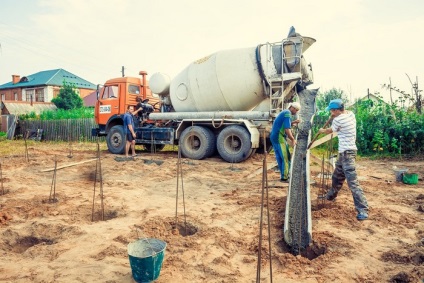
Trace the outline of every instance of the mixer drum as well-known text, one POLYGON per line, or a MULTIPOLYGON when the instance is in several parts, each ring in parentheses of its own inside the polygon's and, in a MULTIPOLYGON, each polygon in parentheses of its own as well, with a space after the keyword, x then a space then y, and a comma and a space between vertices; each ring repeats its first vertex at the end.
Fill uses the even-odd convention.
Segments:
POLYGON ((175 111, 180 112, 219 111, 246 111, 250 110, 266 98, 259 73, 255 55, 255 48, 245 48, 243 49, 226 50, 217 52, 194 62, 187 67, 171 81, 170 90, 170 98, 175 111))

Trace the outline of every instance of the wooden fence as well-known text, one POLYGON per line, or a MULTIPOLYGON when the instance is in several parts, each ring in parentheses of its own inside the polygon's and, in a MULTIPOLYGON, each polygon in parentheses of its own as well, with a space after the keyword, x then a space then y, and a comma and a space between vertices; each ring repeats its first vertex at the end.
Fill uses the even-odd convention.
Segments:
MULTIPOLYGON (((25 135, 28 133, 30 138, 42 139, 48 141, 96 141, 98 137, 92 137, 91 130, 97 126, 93 118, 86 118, 82 119, 49 120, 24 120, 19 122, 19 126, 15 133, 18 134, 25 135)), ((105 140, 105 138, 101 136, 101 140, 105 140)))

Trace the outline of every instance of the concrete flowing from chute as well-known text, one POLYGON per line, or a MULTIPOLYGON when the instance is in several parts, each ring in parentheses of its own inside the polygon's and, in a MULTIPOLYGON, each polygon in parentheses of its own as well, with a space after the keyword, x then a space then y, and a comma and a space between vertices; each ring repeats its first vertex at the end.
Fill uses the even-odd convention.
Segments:
POLYGON ((297 144, 293 151, 290 172, 290 180, 287 198, 284 226, 284 240, 291 248, 293 254, 300 254, 302 250, 306 249, 312 241, 312 226, 311 213, 309 159, 309 154, 308 145, 311 140, 311 127, 316 108, 315 101, 317 90, 305 90, 299 92, 299 98, 301 106, 301 110, 299 113, 299 118, 301 122, 298 127, 298 132, 296 136, 297 144))

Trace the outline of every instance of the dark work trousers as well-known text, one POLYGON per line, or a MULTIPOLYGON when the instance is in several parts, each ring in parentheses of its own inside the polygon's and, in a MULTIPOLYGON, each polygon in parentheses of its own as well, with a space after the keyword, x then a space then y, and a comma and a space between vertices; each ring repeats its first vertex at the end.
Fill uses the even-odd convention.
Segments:
POLYGON ((337 195, 346 179, 348 186, 351 190, 354 202, 355 207, 358 212, 368 212, 368 203, 363 191, 358 181, 355 162, 356 158, 356 150, 348 150, 342 153, 339 153, 338 158, 336 162, 334 171, 332 177, 332 188, 329 193, 332 194, 337 195))

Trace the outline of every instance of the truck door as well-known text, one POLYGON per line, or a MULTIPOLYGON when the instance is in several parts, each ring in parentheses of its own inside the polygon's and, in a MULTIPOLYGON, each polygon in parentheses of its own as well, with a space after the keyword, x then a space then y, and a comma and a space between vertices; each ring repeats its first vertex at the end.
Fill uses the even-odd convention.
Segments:
POLYGON ((106 124, 111 116, 119 114, 119 89, 118 85, 109 85, 103 87, 100 92, 99 99, 98 104, 99 102, 99 111, 98 124, 102 125, 106 125, 106 124))

